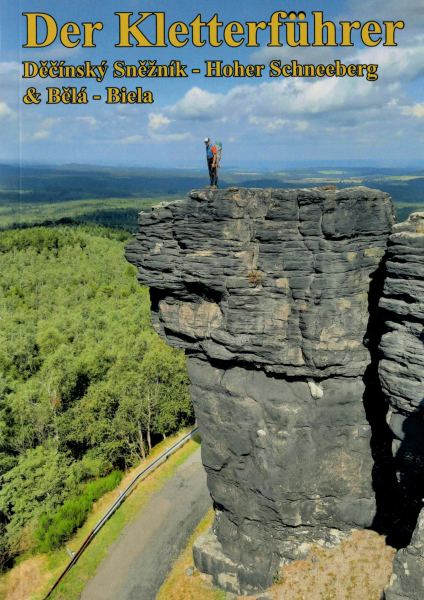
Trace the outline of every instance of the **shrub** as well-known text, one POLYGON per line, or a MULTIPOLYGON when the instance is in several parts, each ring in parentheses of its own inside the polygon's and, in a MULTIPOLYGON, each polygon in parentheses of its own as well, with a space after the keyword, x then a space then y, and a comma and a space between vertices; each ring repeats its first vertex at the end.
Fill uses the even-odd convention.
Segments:
POLYGON ((261 282, 261 278, 260 273, 256 270, 252 270, 248 272, 247 276, 249 280, 249 282, 253 284, 254 285, 259 285, 261 282))
POLYGON ((65 502, 54 515, 45 514, 40 517, 38 528, 35 534, 38 542, 40 552, 46 552, 63 545, 84 522, 94 503, 107 492, 112 490, 117 487, 122 479, 123 475, 121 471, 115 470, 108 476, 89 483, 83 492, 79 497, 70 499, 65 502))

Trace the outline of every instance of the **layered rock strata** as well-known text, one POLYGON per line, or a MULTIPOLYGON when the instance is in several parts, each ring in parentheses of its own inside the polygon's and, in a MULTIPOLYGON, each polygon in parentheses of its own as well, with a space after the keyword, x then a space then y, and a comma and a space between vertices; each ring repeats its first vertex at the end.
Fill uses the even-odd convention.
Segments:
POLYGON ((372 477, 371 428, 363 402, 370 403, 370 374, 373 368, 373 338, 369 334, 369 321, 378 301, 381 263, 394 219, 393 204, 388 194, 362 187, 338 191, 229 188, 224 191, 194 190, 186 200, 160 205, 147 214, 140 213, 140 231, 126 249, 126 259, 138 267, 138 281, 150 288, 153 326, 169 345, 186 350, 192 397, 202 437, 202 457, 216 511, 213 528, 198 540, 193 551, 198 569, 211 573, 220 586, 235 593, 252 593, 270 585, 278 565, 306 554, 311 544, 336 545, 353 528, 370 527, 377 511, 372 477))
POLYGON ((405 222, 394 226, 387 253, 386 276, 380 306, 384 313, 385 330, 380 343, 381 355, 379 370, 382 389, 389 405, 387 420, 393 435, 392 448, 397 484, 392 531, 388 539, 400 546, 408 546, 396 555, 392 580, 386 592, 386 600, 422 600, 424 596, 424 516, 422 512, 411 541, 411 535, 423 505, 424 489, 424 213, 415 213, 405 222))

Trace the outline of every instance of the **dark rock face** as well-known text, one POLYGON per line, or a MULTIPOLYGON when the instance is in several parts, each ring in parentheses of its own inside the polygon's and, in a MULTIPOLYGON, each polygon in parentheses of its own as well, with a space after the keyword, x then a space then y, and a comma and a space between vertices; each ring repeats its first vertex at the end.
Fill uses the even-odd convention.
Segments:
POLYGON ((384 600, 421 600, 424 596, 424 509, 422 509, 419 515, 415 530, 409 545, 404 549, 399 550, 395 556, 393 567, 393 572, 389 584, 384 593, 384 600))
MULTIPOLYGON (((239 582, 230 589, 238 594, 240 589, 251 591, 257 586, 268 587, 278 565, 306 555, 313 541, 326 546, 338 545, 346 532, 371 525, 375 514, 375 500, 371 484, 370 428, 361 401, 365 389, 361 378, 327 378, 315 383, 320 393, 313 396, 306 381, 296 378, 289 380, 268 375, 264 372, 238 367, 224 369, 192 358, 188 363, 192 397, 198 421, 202 426, 202 459, 208 474, 208 485, 217 510, 213 529, 227 556, 235 564, 244 567, 237 571, 239 582)), ((222 570, 217 565, 216 570, 204 569, 214 575, 222 570)), ((197 566, 204 564, 205 558, 196 559, 197 566)))
POLYGON ((197 540, 193 551, 198 569, 211 573, 218 584, 233 593, 252 593, 271 584, 277 565, 305 555, 313 542, 328 546, 339 543, 351 529, 370 526, 377 512, 372 476, 371 427, 364 408, 364 397, 372 404, 373 337, 370 333, 370 316, 375 310, 379 297, 371 290, 380 283, 382 258, 394 219, 393 204, 388 194, 362 187, 338 191, 237 189, 190 192, 189 199, 155 207, 150 214, 140 214, 140 231, 126 249, 126 259, 138 267, 138 282, 150 287, 153 323, 157 331, 170 345, 187 350, 191 392, 202 437, 202 457, 216 511, 213 529, 197 540))
POLYGON ((424 572, 423 535, 424 517, 422 512, 411 541, 411 536, 421 509, 424 495, 424 213, 415 213, 405 222, 394 226, 387 254, 387 273, 380 305, 384 312, 385 332, 382 337, 380 347, 382 355, 379 366, 379 372, 383 392, 389 405, 387 421, 393 435, 392 449, 397 481, 393 527, 388 539, 401 547, 408 546, 396 555, 391 585, 386 592, 386 600, 422 600, 424 596, 424 572))

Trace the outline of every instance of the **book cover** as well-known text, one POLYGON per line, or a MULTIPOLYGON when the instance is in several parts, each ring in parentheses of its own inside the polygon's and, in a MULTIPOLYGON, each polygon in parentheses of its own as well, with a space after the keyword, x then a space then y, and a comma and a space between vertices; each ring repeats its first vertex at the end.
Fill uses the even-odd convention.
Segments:
POLYGON ((422 216, 415 216, 400 228, 391 253, 395 283, 383 284, 386 247, 392 224, 424 209, 424 34, 423 0, 331 0, 253 1, 99 0, 85 1, 21 0, 0 5, 0 595, 6 599, 172 600, 250 597, 265 599, 379 598, 390 581, 386 597, 419 600, 424 592, 408 572, 421 573, 420 553, 422 433, 422 322, 420 266, 404 267, 402 240, 410 235, 417 240, 412 263, 421 263, 422 216), (158 456, 164 464, 141 487, 134 484, 158 456), (377 317, 379 300, 396 322, 377 317), (201 457, 196 418, 201 429, 204 472, 201 457))

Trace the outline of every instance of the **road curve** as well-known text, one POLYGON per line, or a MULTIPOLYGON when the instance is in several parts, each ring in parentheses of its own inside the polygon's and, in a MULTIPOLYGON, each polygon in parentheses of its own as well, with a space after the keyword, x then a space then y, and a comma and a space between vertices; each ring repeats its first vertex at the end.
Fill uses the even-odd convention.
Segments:
POLYGON ((107 556, 99 566, 94 577, 88 583, 80 596, 80 600, 155 600, 158 592, 170 571, 173 562, 185 547, 189 538, 204 515, 211 506, 211 499, 206 484, 206 474, 201 463, 200 447, 177 469, 173 477, 159 490, 153 494, 148 503, 136 520, 125 527, 119 539, 110 546, 107 556))

